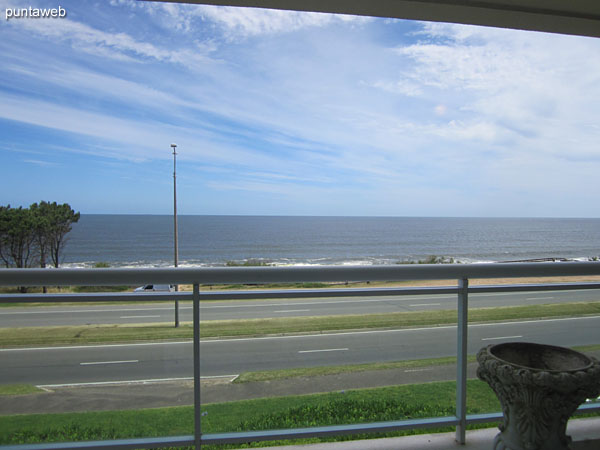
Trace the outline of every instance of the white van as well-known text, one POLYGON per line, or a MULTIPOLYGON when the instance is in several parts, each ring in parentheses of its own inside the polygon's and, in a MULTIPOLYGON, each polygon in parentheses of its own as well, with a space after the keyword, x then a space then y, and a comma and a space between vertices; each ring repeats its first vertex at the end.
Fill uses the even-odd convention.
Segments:
POLYGON ((134 292, 173 292, 174 290, 174 285, 158 284, 151 284, 147 285, 141 286, 135 289, 134 288, 134 292))

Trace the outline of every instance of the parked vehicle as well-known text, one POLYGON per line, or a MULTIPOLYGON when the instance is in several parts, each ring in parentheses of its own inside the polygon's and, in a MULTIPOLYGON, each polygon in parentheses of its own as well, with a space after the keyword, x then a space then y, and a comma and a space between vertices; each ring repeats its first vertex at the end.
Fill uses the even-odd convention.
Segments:
POLYGON ((172 292, 175 290, 174 285, 160 284, 149 284, 147 285, 141 286, 135 289, 134 288, 134 292, 172 292))

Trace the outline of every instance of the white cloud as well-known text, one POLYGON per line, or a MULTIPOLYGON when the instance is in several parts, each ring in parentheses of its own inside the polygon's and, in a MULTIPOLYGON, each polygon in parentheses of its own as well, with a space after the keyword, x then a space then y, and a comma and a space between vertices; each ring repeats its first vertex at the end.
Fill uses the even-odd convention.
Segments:
POLYGON ((198 11, 205 19, 210 20, 218 24, 227 32, 230 37, 237 36, 251 36, 296 31, 303 28, 324 26, 335 20, 335 16, 329 14, 292 12, 287 11, 247 8, 203 6, 199 6, 198 11))
MULTIPOLYGON (((366 202, 370 211, 404 213, 404 204, 423 212, 427 203, 444 211, 444 205, 459 202, 472 210, 500 200, 493 192, 504 192, 512 200, 529 190, 541 198, 545 191, 538 186, 547 177, 557 179, 563 170, 568 184, 548 190, 567 198, 577 180, 600 169, 598 111, 600 100, 600 41, 440 24, 422 24, 423 32, 407 38, 401 21, 381 21, 341 16, 261 10, 112 0, 109 9, 127 11, 120 22, 106 26, 78 15, 44 28, 39 21, 13 22, 8 29, 12 36, 28 35, 20 54, 10 53, 11 41, 0 42, 0 51, 5 57, 0 73, 5 80, 0 96, 0 117, 68 138, 71 142, 48 144, 51 150, 63 148, 128 163, 169 159, 169 142, 177 141, 184 166, 204 176, 187 175, 187 183, 221 192, 258 193, 309 206, 311 195, 322 205, 351 207, 350 197, 366 202)), ((32 154, 29 164, 45 158, 32 154)))
POLYGON ((417 97, 423 95, 423 90, 420 84, 411 80, 405 79, 394 81, 395 82, 378 81, 372 84, 372 86, 394 94, 398 94, 407 96, 412 97, 417 97))
POLYGON ((254 8, 225 7, 204 5, 197 5, 194 12, 203 18, 219 25, 224 31, 228 38, 234 38, 294 32, 299 30, 325 26, 335 23, 364 23, 372 20, 364 17, 307 12, 288 11, 254 8))
POLYGON ((55 167, 59 165, 58 163, 42 160, 41 160, 26 159, 22 161, 29 164, 31 164, 42 167, 55 167))
POLYGON ((74 49, 83 51, 101 58, 109 58, 122 61, 144 61, 149 59, 161 62, 174 63, 198 69, 204 69, 207 64, 213 62, 207 54, 211 51, 210 47, 197 47, 193 49, 188 48, 173 50, 136 39, 126 32, 119 32, 113 33, 102 31, 83 23, 68 19, 54 20, 52 26, 48 26, 43 20, 24 20, 9 22, 10 26, 19 27, 27 33, 34 33, 38 36, 56 41, 69 43, 74 49))
POLYGON ((134 2, 130 0, 113 0, 113 5, 128 5, 132 8, 143 8, 166 27, 187 32, 194 32, 212 26, 220 30, 222 37, 228 40, 235 40, 255 36, 294 32, 300 30, 327 26, 333 23, 365 23, 374 19, 366 17, 322 13, 289 11, 258 8, 219 6, 209 5, 142 2, 134 2))

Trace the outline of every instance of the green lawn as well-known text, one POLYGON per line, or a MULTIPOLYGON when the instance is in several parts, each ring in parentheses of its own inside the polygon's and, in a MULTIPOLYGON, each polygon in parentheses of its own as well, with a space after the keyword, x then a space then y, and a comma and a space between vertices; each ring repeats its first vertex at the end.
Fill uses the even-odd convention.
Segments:
MULTIPOLYGON (((454 414, 455 396, 455 382, 440 382, 414 385, 406 385, 373 389, 364 389, 324 394, 272 398, 203 405, 202 432, 209 433, 303 427, 396 420, 425 417, 450 416, 454 414)), ((0 416, 0 445, 41 442, 110 439, 193 434, 193 407, 174 407, 167 408, 120 411, 56 414, 0 416)), ((469 413, 478 413, 499 411, 500 407, 496 397, 485 383, 477 380, 468 380, 468 403, 469 413)), ((417 430, 391 433, 322 439, 303 440, 302 442, 316 442, 322 440, 338 440, 415 434, 417 430)), ((451 431, 447 428, 434 430, 428 429, 419 432, 451 431)), ((262 443, 253 446, 263 446, 268 444, 262 443)), ((224 446, 213 448, 229 448, 224 446)))

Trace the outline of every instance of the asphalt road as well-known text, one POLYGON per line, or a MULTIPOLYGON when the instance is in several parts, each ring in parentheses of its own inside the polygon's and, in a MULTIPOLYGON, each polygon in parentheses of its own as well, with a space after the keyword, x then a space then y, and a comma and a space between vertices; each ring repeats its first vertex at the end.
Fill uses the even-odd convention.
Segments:
MULTIPOLYGON (((438 309, 455 309, 457 302, 456 295, 426 295, 405 296, 292 299, 211 302, 201 303, 201 320, 238 319, 273 317, 315 316, 381 313, 438 309)), ((66 307, 62 306, 46 307, 20 307, 0 308, 0 328, 13 327, 79 325, 94 324, 116 324, 170 322, 174 321, 174 307, 172 303, 130 304, 123 305, 81 305, 66 307)), ((600 290, 579 290, 577 291, 556 291, 474 294, 470 295, 470 308, 501 306, 558 303, 573 301, 600 301, 600 290)), ((189 302, 180 302, 180 321, 192 321, 192 308, 189 302)))
MULTIPOLYGON (((205 377, 235 375, 246 371, 376 362, 439 357, 456 355, 456 326, 417 329, 333 333, 329 334, 201 341, 201 375, 205 377)), ((40 385, 126 381, 192 377, 192 342, 158 343, 27 349, 0 349, 0 384, 28 383, 40 385)), ((469 327, 469 352, 474 353, 480 348, 491 343, 511 341, 524 341, 569 346, 600 343, 600 316, 593 317, 487 324, 474 324, 469 327)))

